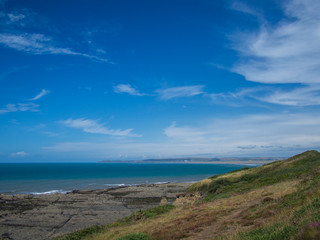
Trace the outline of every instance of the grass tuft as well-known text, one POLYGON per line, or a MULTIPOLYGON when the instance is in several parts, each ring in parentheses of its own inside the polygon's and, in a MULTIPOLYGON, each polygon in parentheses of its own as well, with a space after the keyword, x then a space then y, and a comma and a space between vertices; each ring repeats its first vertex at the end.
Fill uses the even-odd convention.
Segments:
POLYGON ((106 226, 100 226, 94 225, 96 226, 93 226, 71 233, 58 237, 51 239, 54 240, 80 240, 85 239, 89 236, 100 233, 104 232, 106 230, 106 226))
POLYGON ((138 210, 137 212, 133 213, 132 214, 117 221, 110 225, 111 226, 113 227, 127 225, 132 223, 138 221, 144 220, 149 218, 153 218, 162 214, 164 214, 170 211, 175 208, 175 206, 168 204, 166 205, 164 205, 149 209, 145 210, 138 210))
POLYGON ((128 234, 124 236, 117 239, 118 240, 153 240, 155 239, 151 237, 146 234, 142 233, 131 233, 133 234, 128 234))

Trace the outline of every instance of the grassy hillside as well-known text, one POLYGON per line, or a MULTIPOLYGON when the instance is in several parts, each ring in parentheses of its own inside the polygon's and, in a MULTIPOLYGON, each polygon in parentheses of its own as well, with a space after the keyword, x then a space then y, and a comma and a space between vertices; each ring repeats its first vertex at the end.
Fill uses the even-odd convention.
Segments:
POLYGON ((90 228, 64 236, 58 239, 79 239, 104 240, 108 239, 121 240, 144 240, 157 239, 161 240, 180 239, 219 239, 256 240, 307 239, 320 239, 320 153, 316 151, 308 151, 294 157, 255 168, 246 168, 226 174, 214 176, 203 180, 191 186, 186 195, 177 199, 174 205, 167 205, 152 209, 138 212, 107 226, 90 228))

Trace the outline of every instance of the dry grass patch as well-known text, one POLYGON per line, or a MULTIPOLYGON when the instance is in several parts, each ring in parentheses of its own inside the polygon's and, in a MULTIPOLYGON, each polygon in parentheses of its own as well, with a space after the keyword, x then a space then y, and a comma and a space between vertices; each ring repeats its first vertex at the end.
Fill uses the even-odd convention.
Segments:
POLYGON ((280 199, 284 196, 293 193, 298 189, 296 187, 300 181, 297 180, 293 181, 284 182, 270 186, 268 186, 245 193, 233 196, 229 198, 219 200, 209 203, 203 204, 207 208, 214 209, 219 217, 214 223, 203 227, 201 232, 197 233, 191 233, 189 237, 185 239, 192 240, 213 239, 216 237, 224 235, 230 235, 226 238, 231 239, 240 232, 247 231, 270 222, 271 225, 276 219, 277 215, 287 214, 288 213, 283 213, 277 209, 276 201, 280 199), (265 193, 272 197, 272 201, 264 201, 265 197, 265 193))
POLYGON ((263 202, 266 193, 272 196, 272 199, 276 200, 285 195, 295 191, 298 181, 291 181, 277 184, 250 191, 244 194, 235 195, 229 198, 222 199, 212 202, 197 204, 191 204, 186 207, 182 206, 176 208, 164 215, 161 215, 155 218, 136 222, 129 225, 110 228, 105 233, 94 236, 87 239, 96 240, 112 240, 126 235, 129 233, 145 233, 159 240, 182 239, 180 238, 195 239, 208 239, 227 233, 233 234, 239 231, 247 230, 258 225, 259 219, 264 219, 272 217, 278 213, 269 214, 267 211, 271 211, 272 207, 272 202, 263 202), (251 212, 253 207, 261 206, 258 212, 251 212), (256 218, 254 221, 250 219, 250 215, 256 218), (248 221, 253 221, 253 224, 248 224, 248 221))

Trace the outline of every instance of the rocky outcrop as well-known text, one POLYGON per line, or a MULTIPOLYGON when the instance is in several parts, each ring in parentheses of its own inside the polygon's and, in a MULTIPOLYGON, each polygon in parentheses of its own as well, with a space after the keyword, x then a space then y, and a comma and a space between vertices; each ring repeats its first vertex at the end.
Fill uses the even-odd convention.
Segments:
POLYGON ((103 225, 111 223, 140 209, 145 209, 159 205, 164 194, 168 202, 171 203, 176 199, 176 195, 183 192, 191 184, 181 183, 175 184, 155 184, 99 190, 75 190, 71 193, 65 194, 37 195, 0 195, 0 239, 22 239, 27 240, 46 239, 66 233, 72 232, 87 227, 94 225, 103 225))

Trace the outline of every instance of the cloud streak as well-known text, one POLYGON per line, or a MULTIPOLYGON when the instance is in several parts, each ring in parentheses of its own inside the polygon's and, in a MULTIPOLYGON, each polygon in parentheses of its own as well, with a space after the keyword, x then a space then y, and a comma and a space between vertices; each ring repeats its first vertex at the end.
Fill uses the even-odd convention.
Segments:
POLYGON ((133 129, 119 130, 121 129, 113 130, 115 129, 110 129, 103 124, 102 124, 97 121, 89 119, 81 118, 75 119, 69 118, 69 119, 58 122, 60 123, 67 127, 73 128, 80 129, 85 132, 89 133, 102 134, 116 136, 135 136, 135 137, 140 136, 132 133, 133 129))
POLYGON ((30 103, 19 103, 17 104, 7 104, 5 108, 0 109, 0 114, 4 114, 12 112, 36 112, 41 111, 38 109, 39 105, 38 104, 30 103))
POLYGON ((209 94, 214 103, 223 104, 227 104, 233 106, 240 106, 249 104, 249 102, 253 100, 257 100, 261 102, 280 105, 287 106, 296 106, 300 107, 309 106, 320 105, 320 85, 311 85, 313 86, 305 85, 307 86, 291 87, 291 89, 272 86, 266 86, 247 88, 240 89, 234 92, 230 92, 214 94, 209 94))
POLYGON ((45 89, 42 89, 41 92, 34 97, 30 99, 32 101, 37 100, 50 93, 50 91, 45 89))
MULTIPOLYGON (((2 19, 0 26, 3 29, 0 34, 0 45, 9 48, 29 54, 36 55, 50 54, 61 55, 69 55, 86 57, 96 61, 104 62, 113 63, 107 59, 103 57, 98 56, 94 54, 89 54, 72 50, 71 48, 62 47, 54 41, 52 37, 41 33, 44 27, 46 28, 49 27, 42 24, 38 24, 44 19, 36 19, 40 17, 29 9, 19 9, 13 12, 6 12, 0 9, 0 16, 2 19), (27 27, 38 28, 38 33, 34 32, 29 32, 27 27)), ((5 5, 6 1, 0 2, 0 7, 5 5)))
POLYGON ((119 84, 115 86, 114 87, 114 92, 117 93, 126 93, 130 95, 137 96, 142 96, 147 94, 140 93, 137 89, 136 89, 129 84, 119 84))
POLYGON ((245 34, 241 36, 237 35, 235 41, 241 44, 235 44, 235 49, 241 53, 250 60, 237 64, 233 70, 245 76, 247 80, 256 82, 267 83, 319 83, 320 64, 319 60, 320 50, 320 22, 319 16, 320 6, 319 2, 311 0, 296 0, 292 1, 288 1, 284 8, 287 19, 283 19, 274 27, 261 26, 259 33, 245 34))
POLYGON ((21 152, 18 152, 10 154, 10 157, 21 157, 19 158, 25 157, 29 154, 23 151, 19 151, 21 152))
POLYGON ((194 85, 190 86, 187 86, 175 87, 163 89, 156 90, 161 100, 169 100, 174 98, 189 97, 190 97, 203 94, 206 93, 203 91, 204 85, 194 85))
MULTIPOLYGON (((282 88, 287 85, 281 85, 273 89, 274 93, 269 92, 270 88, 265 88, 265 92, 263 97, 258 97, 254 95, 255 89, 251 91, 251 96, 265 102, 283 105, 298 106, 319 105, 320 93, 320 63, 319 59, 320 55, 320 19, 319 15, 320 7, 320 2, 312 0, 291 0, 285 2, 284 9, 284 13, 285 17, 276 25, 268 25, 265 21, 261 26, 258 32, 235 34, 230 38, 234 43, 234 49, 242 56, 241 60, 231 70, 244 76, 246 80, 266 84, 301 84, 293 88, 282 88)), ((252 14, 251 10, 245 9, 240 4, 242 11, 252 14)), ((251 90, 246 89, 247 93, 251 90)))
POLYGON ((89 155, 93 151, 103 158, 112 155, 110 158, 125 154, 130 158, 159 157, 165 157, 198 155, 219 156, 288 156, 309 149, 320 149, 320 124, 318 120, 320 116, 318 113, 305 113, 287 114, 284 113, 280 114, 261 114, 242 116, 231 118, 222 118, 200 123, 196 126, 179 126, 176 122, 163 129, 163 133, 165 137, 161 142, 153 141, 144 142, 143 140, 126 142, 118 141, 100 143, 90 142, 62 142, 52 146, 46 147, 45 149, 56 152, 66 152, 75 153, 78 151, 89 155))
POLYGON ((45 54, 68 55, 80 56, 89 58, 95 60, 105 62, 110 62, 107 59, 98 57, 94 55, 87 54, 74 51, 69 48, 56 47, 51 38, 42 34, 30 33, 17 34, 1 33, 0 36, 0 44, 6 47, 10 48, 30 54, 37 55, 45 54))

